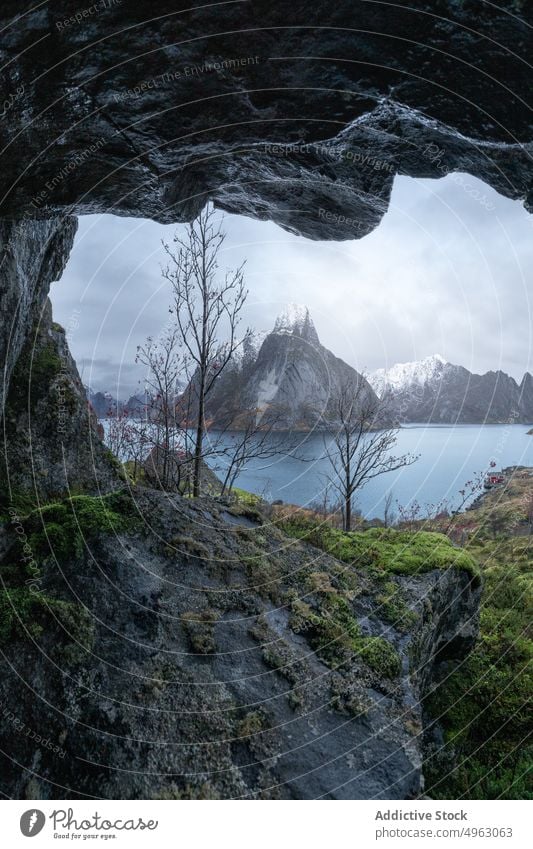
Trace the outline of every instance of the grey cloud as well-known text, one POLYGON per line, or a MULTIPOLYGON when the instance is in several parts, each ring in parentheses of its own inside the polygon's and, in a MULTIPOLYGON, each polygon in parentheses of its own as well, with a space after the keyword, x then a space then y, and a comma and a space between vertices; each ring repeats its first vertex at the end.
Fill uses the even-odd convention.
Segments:
MULTIPOLYGON (((533 265, 533 220, 517 202, 507 200, 470 176, 465 183, 451 176, 441 180, 396 179, 390 208, 378 229, 362 240, 339 243, 312 242, 290 235, 273 224, 236 216, 225 216, 227 235, 221 265, 234 266, 246 259, 246 278, 250 292, 245 321, 259 329, 270 329, 280 308, 290 300, 308 304, 323 343, 358 368, 370 370, 399 361, 420 358, 436 352, 479 372, 501 367, 519 379, 531 362, 531 269, 533 265), (465 189, 465 184, 486 199, 483 204, 465 189)), ((175 228, 148 221, 90 215, 81 220, 74 250, 62 280, 52 286, 52 298, 56 319, 65 324, 73 310, 80 310, 79 327, 70 341, 74 355, 96 389, 117 390, 123 398, 136 391, 142 374, 134 364, 136 346, 161 330, 168 318, 169 289, 160 273, 160 264, 166 262, 160 239, 171 240, 175 228)))

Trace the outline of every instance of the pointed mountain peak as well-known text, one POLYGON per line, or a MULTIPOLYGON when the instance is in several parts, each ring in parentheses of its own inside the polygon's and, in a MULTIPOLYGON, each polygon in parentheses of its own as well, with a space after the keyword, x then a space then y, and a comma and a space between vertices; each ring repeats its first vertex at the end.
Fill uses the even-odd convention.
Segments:
POLYGON ((315 344, 319 343, 318 335, 310 315, 308 307, 304 305, 291 303, 287 305, 283 311, 278 316, 274 326, 273 333, 295 335, 315 344))

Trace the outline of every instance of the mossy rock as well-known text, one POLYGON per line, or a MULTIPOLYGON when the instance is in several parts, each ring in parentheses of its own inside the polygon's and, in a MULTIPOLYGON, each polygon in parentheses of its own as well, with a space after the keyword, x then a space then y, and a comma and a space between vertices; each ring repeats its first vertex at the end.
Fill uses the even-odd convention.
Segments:
POLYGON ((0 591, 0 645, 4 646, 17 639, 40 637, 45 627, 49 630, 58 625, 58 641, 56 645, 60 652, 62 661, 69 665, 79 661, 92 649, 94 637, 94 626, 89 613, 78 604, 69 602, 22 586, 8 588, 4 586, 0 591))
POLYGON ((395 678, 401 673, 401 660, 398 653, 392 644, 382 637, 366 637, 357 641, 356 648, 357 653, 365 664, 380 677, 391 678, 395 678))
MULTIPOLYGON (((533 641, 531 637, 533 586, 533 538, 529 536, 512 536, 503 532, 498 536, 476 532, 468 546, 480 564, 484 578, 478 641, 471 653, 426 699, 425 708, 429 716, 438 721, 443 733, 443 744, 429 754, 424 769, 428 797, 438 799, 462 798, 473 799, 532 799, 531 772, 533 749, 529 737, 531 692, 533 688, 533 641)), ((490 497, 468 515, 482 527, 493 509, 503 515, 516 506, 517 498, 526 500, 530 479, 524 479, 522 492, 500 494, 493 505, 490 497)))
POLYGON ((51 384, 61 373, 62 363, 54 343, 49 341, 43 345, 38 342, 33 348, 35 337, 33 333, 17 361, 11 380, 9 393, 6 404, 6 414, 16 414, 28 406, 28 398, 32 409, 39 400, 47 395, 51 384))
POLYGON ((331 555, 343 561, 378 574, 414 575, 436 569, 454 568, 467 571, 475 581, 479 583, 479 569, 473 558, 467 551, 455 547, 445 535, 437 533, 420 531, 403 531, 387 528, 374 528, 361 532, 345 532, 295 516, 282 522, 282 527, 288 535, 307 541, 331 555))
POLYGON ((80 556, 86 543, 91 542, 101 536, 125 532, 136 528, 137 522, 133 501, 127 493, 118 492, 100 497, 80 495, 70 497, 61 502, 43 505, 30 513, 23 522, 29 539, 29 543, 36 556, 44 557, 53 556, 60 562, 64 562, 70 558, 80 556))
POLYGON ((391 624, 396 630, 403 632, 408 632, 418 620, 419 616, 416 612, 408 608, 401 591, 397 584, 392 581, 387 581, 382 585, 380 593, 375 597, 378 607, 376 610, 376 616, 385 620, 391 624))
POLYGON ((341 596, 337 594, 327 594, 321 605, 318 609, 304 602, 295 600, 292 605, 289 622, 292 629, 297 633, 302 633, 319 656, 329 665, 335 666, 349 659, 354 650, 355 642, 360 635, 360 629, 347 601, 341 596))

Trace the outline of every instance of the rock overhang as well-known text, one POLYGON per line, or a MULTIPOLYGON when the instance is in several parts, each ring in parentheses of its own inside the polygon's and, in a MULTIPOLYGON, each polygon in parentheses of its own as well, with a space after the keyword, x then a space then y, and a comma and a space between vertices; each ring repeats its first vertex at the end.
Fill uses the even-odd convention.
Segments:
POLYGON ((38 218, 101 212, 152 218, 165 223, 191 220, 208 200, 230 212, 274 221, 288 230, 314 239, 355 239, 373 231, 386 211, 395 174, 436 178, 454 170, 477 176, 508 197, 531 202, 531 121, 528 103, 531 70, 525 61, 531 40, 526 4, 507 3, 499 7, 480 2, 417 2, 397 5, 364 2, 331 4, 228 2, 209 7, 163 1, 155 11, 149 2, 110 2, 80 9, 67 2, 39 6, 9 2, 3 6, 3 103, 0 216, 38 218))

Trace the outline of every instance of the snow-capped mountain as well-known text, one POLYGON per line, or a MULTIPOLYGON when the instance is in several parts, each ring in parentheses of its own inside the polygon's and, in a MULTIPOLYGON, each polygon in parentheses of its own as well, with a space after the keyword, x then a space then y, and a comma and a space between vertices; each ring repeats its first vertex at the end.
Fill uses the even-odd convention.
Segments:
POLYGON ((84 386, 87 398, 91 405, 95 413, 98 418, 105 418, 116 413, 120 405, 110 392, 94 391, 88 386, 84 386))
POLYGON ((419 361, 397 364, 387 369, 379 369, 368 378, 376 394, 380 397, 392 416, 399 422, 482 423, 533 422, 533 380, 527 372, 519 386, 513 378, 501 371, 490 371, 482 375, 475 374, 463 367, 448 362, 441 356, 436 354, 419 361))
POLYGON ((308 430, 320 424, 331 412, 330 408, 338 395, 341 384, 348 380, 363 381, 369 396, 376 398, 368 382, 349 365, 322 346, 307 306, 291 305, 276 318, 273 330, 266 335, 254 359, 239 358, 231 369, 223 375, 208 402, 208 417, 214 426, 238 426, 244 412, 255 411, 259 422, 275 418, 278 429, 293 429, 308 430))
POLYGON ((398 363, 387 369, 383 368, 376 370, 367 379, 380 399, 387 390, 394 392, 398 392, 407 387, 414 384, 421 385, 440 379, 447 361, 439 354, 434 354, 421 360, 402 363, 398 363))
POLYGON ((249 362, 255 360, 266 337, 268 335, 266 331, 252 331, 254 332, 240 342, 233 353, 231 366, 241 368, 249 362))

